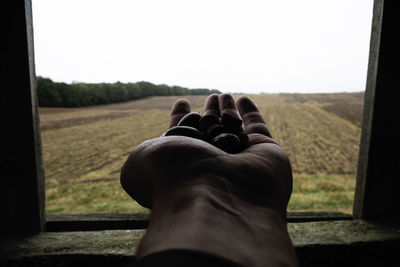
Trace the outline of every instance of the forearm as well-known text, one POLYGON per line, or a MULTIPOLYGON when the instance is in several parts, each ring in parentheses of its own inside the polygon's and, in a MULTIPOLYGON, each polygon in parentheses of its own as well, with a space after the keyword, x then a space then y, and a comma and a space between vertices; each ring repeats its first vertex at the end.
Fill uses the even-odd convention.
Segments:
POLYGON ((170 249, 185 249, 206 252, 226 258, 246 266, 297 266, 296 256, 291 241, 287 232, 286 223, 277 212, 269 208, 250 204, 223 190, 217 189, 213 186, 202 184, 194 184, 172 193, 160 195, 154 202, 150 224, 146 234, 142 241, 138 254, 139 257, 152 253, 170 249))

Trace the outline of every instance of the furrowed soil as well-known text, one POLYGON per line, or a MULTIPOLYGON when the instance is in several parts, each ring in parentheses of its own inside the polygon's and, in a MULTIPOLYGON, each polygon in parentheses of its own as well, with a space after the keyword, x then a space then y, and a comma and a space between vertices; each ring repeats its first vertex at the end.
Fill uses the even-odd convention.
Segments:
MULTIPOLYGON (((159 136, 165 131, 168 124, 170 108, 178 97, 168 96, 164 97, 152 97, 139 100, 108 105, 80 108, 40 108, 41 132, 46 179, 46 212, 50 213, 127 213, 146 210, 131 199, 123 190, 119 183, 120 168, 130 153, 139 144, 145 140, 159 136)), ((274 137, 287 152, 292 164, 294 176, 294 185, 292 197, 289 206, 289 210, 314 211, 338 211, 351 213, 355 186, 355 176, 358 154, 363 103, 363 93, 339 93, 335 94, 268 94, 248 95, 258 106, 274 137)), ((192 110, 201 112, 206 96, 185 96, 192 104, 192 110)))

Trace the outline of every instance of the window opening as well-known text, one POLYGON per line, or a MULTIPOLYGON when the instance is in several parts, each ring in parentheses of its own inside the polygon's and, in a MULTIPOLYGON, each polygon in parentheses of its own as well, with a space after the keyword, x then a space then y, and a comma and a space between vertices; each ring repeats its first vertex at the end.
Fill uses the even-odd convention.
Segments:
MULTIPOLYGON (((275 138, 289 154, 294 172, 294 191, 288 209, 292 211, 337 211, 351 213, 353 201, 363 101, 363 92, 365 85, 372 13, 372 1, 356 1, 350 5, 344 1, 321 3, 314 1, 285 1, 277 6, 270 2, 253 1, 243 4, 226 2, 193 4, 162 1, 141 6, 126 6, 122 3, 96 3, 97 8, 93 10, 93 4, 67 1, 34 1, 33 8, 36 60, 39 90, 41 131, 46 178, 46 210, 48 214, 63 213, 126 213, 145 210, 130 199, 119 185, 119 172, 123 162, 134 147, 144 140, 161 135, 167 127, 169 111, 174 99, 182 96, 160 96, 160 94, 185 94, 187 88, 205 88, 234 93, 247 93, 258 105, 275 138), (359 62, 351 70, 358 83, 346 76, 349 61, 359 62), (151 95, 152 89, 157 96, 139 99, 142 93, 151 95), (330 13, 337 14, 333 21, 328 20, 330 13), (85 72, 95 65, 101 66, 94 71, 85 72), (173 6, 178 4, 180 12, 174 12, 173 6), (133 102, 119 102, 128 99, 139 98, 133 102), (93 103, 98 105, 78 107, 93 103), (67 20, 72 14, 75 20, 67 20), (106 105, 107 101, 118 102, 106 105), (275 13, 284 15, 276 18, 275 13), (359 19, 354 15, 363 14, 359 19), (128 71, 118 75, 124 69, 128 71)), ((185 95, 192 102, 194 111, 201 111, 205 96, 185 95)))

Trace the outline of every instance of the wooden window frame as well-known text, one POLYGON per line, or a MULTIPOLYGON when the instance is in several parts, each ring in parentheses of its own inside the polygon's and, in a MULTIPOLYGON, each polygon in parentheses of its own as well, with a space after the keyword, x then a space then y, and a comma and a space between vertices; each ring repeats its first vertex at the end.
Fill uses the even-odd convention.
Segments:
MULTIPOLYGON (((37 232, 46 231, 44 172, 42 157, 35 75, 31 0, 7 1, 12 6, 4 8, 6 21, 3 35, 6 45, 1 71, 3 87, 1 91, 1 123, 4 135, 1 140, 0 181, 1 206, 3 213, 1 224, 1 232, 16 233, 37 232)), ((389 1, 375 0, 374 4, 368 72, 358 166, 353 216, 348 216, 338 213, 291 213, 288 220, 294 222, 322 220, 353 219, 369 219, 386 220, 400 217, 396 212, 399 198, 397 193, 400 179, 396 179, 397 168, 400 164, 398 157, 393 157, 384 151, 389 147, 399 148, 400 138, 396 138, 396 120, 389 116, 395 114, 395 90, 389 91, 395 80, 394 54, 398 54, 398 41, 396 37, 396 9, 389 1)), ((47 231, 78 230, 129 229, 146 228, 148 220, 149 213, 140 214, 55 215, 48 216, 47 231)))

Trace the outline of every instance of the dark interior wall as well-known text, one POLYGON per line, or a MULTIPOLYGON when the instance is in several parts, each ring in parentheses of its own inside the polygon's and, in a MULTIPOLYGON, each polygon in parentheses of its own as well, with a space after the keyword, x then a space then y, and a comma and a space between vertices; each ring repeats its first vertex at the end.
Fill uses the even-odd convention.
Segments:
MULTIPOLYGON (((1 142, 0 161, 0 206, 1 210, 0 231, 9 233, 42 231, 44 223, 44 200, 43 169, 41 161, 40 138, 36 108, 35 83, 33 56, 33 38, 28 28, 32 27, 31 18, 30 1, 15 0, 3 3, 0 12, 2 20, 1 78, 0 103, 1 142)), ((370 92, 370 104, 375 106, 369 112, 371 129, 368 136, 364 141, 369 143, 365 151, 366 161, 365 181, 359 188, 363 192, 360 199, 360 218, 368 218, 379 219, 399 216, 399 196, 398 191, 400 179, 398 177, 400 140, 397 128, 398 116, 397 80, 399 69, 397 65, 400 44, 398 37, 399 13, 394 1, 377 0, 376 3, 384 4, 383 29, 381 33, 379 55, 376 72, 376 89, 370 92)), ((381 258, 388 259, 388 253, 395 259, 399 246, 399 241, 386 243, 357 243, 357 247, 344 244, 335 248, 327 248, 319 244, 307 250, 303 249, 301 259, 306 266, 308 260, 309 266, 333 266, 334 262, 349 260, 353 264, 361 261, 368 265, 370 256, 374 254, 375 263, 379 265, 381 258)), ((46 257, 29 259, 39 265, 46 263, 46 257)), ((86 257, 94 264, 96 255, 86 257)), ((76 258, 71 258, 74 264, 79 263, 76 258)))
POLYGON ((2 26, 2 38, 1 63, 0 119, 1 131, 0 148, 0 208, 2 213, 0 223, 0 231, 9 233, 16 232, 33 232, 42 231, 44 224, 44 191, 43 168, 41 160, 41 145, 37 109, 37 105, 31 105, 37 102, 35 90, 35 78, 31 10, 30 1, 4 1, 1 8, 2 26))

